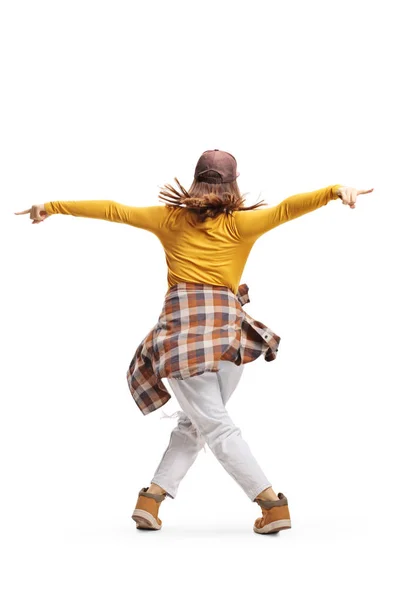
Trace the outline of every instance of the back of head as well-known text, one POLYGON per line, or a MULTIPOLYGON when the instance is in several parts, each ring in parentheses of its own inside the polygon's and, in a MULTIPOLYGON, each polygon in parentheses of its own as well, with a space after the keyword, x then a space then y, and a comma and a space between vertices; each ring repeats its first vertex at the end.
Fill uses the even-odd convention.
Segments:
POLYGON ((196 165, 193 181, 188 191, 184 188, 176 177, 174 178, 178 186, 179 190, 167 184, 159 194, 159 198, 170 205, 183 207, 187 210, 197 214, 200 221, 204 221, 208 217, 213 218, 222 213, 231 213, 236 210, 251 210, 264 203, 261 201, 249 207, 243 207, 245 193, 241 195, 237 182, 238 173, 236 160, 232 154, 215 149, 206 151, 201 155, 196 165))

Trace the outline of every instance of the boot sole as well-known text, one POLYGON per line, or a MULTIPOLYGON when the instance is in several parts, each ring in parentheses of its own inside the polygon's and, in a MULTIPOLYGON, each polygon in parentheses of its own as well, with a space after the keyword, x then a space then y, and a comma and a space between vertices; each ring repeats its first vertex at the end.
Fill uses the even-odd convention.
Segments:
POLYGON ((161 529, 161 525, 157 521, 150 513, 142 509, 135 509, 132 515, 132 519, 137 523, 137 528, 142 529, 154 529, 158 530, 161 529))
POLYGON ((260 528, 253 526, 253 530, 257 533, 263 534, 274 533, 278 532, 278 531, 291 528, 291 519, 283 519, 281 520, 277 520, 265 525, 264 527, 260 528))

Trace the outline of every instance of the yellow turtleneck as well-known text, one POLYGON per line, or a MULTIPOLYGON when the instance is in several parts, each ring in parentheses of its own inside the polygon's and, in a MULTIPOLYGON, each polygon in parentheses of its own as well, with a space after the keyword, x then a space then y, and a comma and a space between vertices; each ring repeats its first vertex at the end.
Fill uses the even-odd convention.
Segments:
POLYGON ((146 230, 155 234, 163 245, 168 269, 168 288, 179 282, 195 282, 227 286, 236 294, 247 259, 254 243, 261 235, 280 225, 326 205, 331 200, 338 198, 337 192, 341 184, 331 186, 314 191, 290 196, 275 206, 244 211, 235 211, 230 215, 223 213, 213 219, 209 218, 203 223, 198 222, 195 216, 184 207, 171 206, 164 204, 140 207, 125 205, 109 200, 50 201, 44 204, 44 208, 49 215, 61 214, 91 218, 126 224, 146 230))

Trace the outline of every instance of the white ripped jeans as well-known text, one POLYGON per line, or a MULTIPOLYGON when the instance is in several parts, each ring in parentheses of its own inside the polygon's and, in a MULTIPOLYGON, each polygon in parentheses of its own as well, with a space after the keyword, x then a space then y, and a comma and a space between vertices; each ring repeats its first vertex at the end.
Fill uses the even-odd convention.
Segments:
POLYGON ((262 491, 272 485, 269 481, 251 452, 247 442, 242 438, 241 431, 233 422, 226 409, 226 404, 238 384, 245 365, 237 365, 230 361, 220 361, 218 372, 207 372, 184 379, 167 378, 182 410, 170 416, 179 416, 176 427, 172 430, 169 443, 151 481, 164 489, 169 497, 175 498, 180 483, 202 448, 207 444, 219 462, 238 484, 252 501, 262 491))

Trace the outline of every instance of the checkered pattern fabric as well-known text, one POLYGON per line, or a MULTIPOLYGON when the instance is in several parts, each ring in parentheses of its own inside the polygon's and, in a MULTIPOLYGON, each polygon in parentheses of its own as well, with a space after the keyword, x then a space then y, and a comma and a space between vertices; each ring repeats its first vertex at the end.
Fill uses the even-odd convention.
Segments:
POLYGON ((172 286, 166 293, 161 313, 156 324, 139 345, 132 359, 126 374, 131 395, 144 416, 163 406, 171 397, 161 378, 169 378, 183 379, 209 371, 218 371, 218 360, 229 360, 238 365, 252 361, 262 354, 267 362, 276 359, 280 337, 264 324, 254 319, 243 310, 242 306, 250 301, 247 283, 240 284, 236 296, 229 287, 191 282, 181 282, 172 286))

